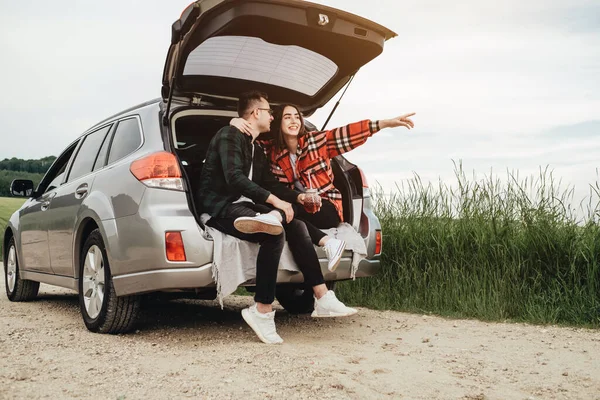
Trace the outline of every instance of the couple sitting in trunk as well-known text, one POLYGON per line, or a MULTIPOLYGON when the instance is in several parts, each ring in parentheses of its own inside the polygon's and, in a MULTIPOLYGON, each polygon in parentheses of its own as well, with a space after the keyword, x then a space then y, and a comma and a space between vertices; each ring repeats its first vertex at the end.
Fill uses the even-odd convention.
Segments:
POLYGON ((241 311, 243 318, 263 342, 271 344, 284 342, 276 332, 272 304, 274 300, 279 261, 286 240, 294 258, 304 277, 305 286, 312 288, 315 298, 313 317, 332 317, 353 315, 358 311, 346 306, 337 299, 333 291, 327 289, 316 252, 313 245, 324 246, 328 259, 328 267, 332 272, 337 267, 345 246, 343 241, 328 237, 318 228, 330 228, 338 225, 342 217, 341 193, 334 188, 330 158, 360 145, 372 134, 385 127, 402 126, 409 128, 413 126, 408 114, 394 119, 373 122, 364 121, 326 132, 305 132, 302 117, 296 106, 282 106, 273 142, 263 142, 264 151, 255 140, 260 133, 268 132, 273 118, 267 95, 260 92, 248 92, 240 96, 238 106, 238 118, 232 120, 231 125, 218 131, 209 145, 198 192, 202 211, 210 215, 207 225, 231 236, 259 244, 260 248, 256 263, 256 283, 255 304, 241 311), (320 197, 316 203, 314 193, 307 193, 307 188, 314 188, 320 197), (310 202, 317 205, 309 213, 304 208, 310 202), (265 152, 269 155, 271 163, 266 159, 265 152))

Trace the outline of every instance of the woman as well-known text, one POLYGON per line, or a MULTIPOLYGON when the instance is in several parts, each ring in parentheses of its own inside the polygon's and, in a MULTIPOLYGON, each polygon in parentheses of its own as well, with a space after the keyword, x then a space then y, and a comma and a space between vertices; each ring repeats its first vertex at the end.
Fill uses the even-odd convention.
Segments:
MULTIPOLYGON (((297 106, 285 103, 278 111, 272 124, 273 139, 261 142, 270 161, 273 174, 283 183, 301 192, 305 192, 309 188, 316 189, 321 198, 322 206, 316 213, 309 213, 302 207, 294 207, 296 218, 311 223, 321 229, 336 227, 343 221, 342 194, 333 185, 334 178, 331 166, 331 158, 351 150, 365 143, 368 138, 381 129, 402 126, 410 129, 415 126, 410 117, 416 113, 405 114, 395 118, 376 121, 365 120, 330 130, 307 132, 303 118, 297 106)), ((231 124, 247 134, 252 129, 242 118, 233 118, 231 124)))

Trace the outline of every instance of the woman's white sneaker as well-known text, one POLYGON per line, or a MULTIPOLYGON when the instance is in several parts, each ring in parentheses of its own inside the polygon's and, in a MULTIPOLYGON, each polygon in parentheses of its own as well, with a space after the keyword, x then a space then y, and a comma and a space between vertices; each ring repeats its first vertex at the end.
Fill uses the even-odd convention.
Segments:
POLYGON ((263 314, 258 311, 255 303, 253 306, 242 310, 242 317, 253 330, 261 341, 267 344, 278 344, 283 343, 283 339, 277 334, 274 319, 275 311, 263 314))
POLYGON ((345 241, 332 238, 330 238, 324 246, 324 249, 328 259, 328 270, 332 272, 338 267, 340 261, 346 245, 345 241))
POLYGON ((239 217, 234 222, 234 227, 240 232, 249 234, 260 233, 266 233, 272 235, 278 235, 283 232, 283 228, 277 217, 271 214, 260 214, 254 217, 239 217))
POLYGON ((336 298, 335 293, 330 289, 326 294, 319 299, 315 299, 315 305, 314 310, 311 316, 319 318, 324 317, 338 317, 354 315, 358 312, 357 310, 346 306, 340 301, 336 298))

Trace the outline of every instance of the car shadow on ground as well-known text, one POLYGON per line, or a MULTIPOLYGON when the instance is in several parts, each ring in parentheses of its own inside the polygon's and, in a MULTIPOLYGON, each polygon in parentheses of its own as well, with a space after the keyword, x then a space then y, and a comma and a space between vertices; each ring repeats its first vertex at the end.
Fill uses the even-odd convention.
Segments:
MULTIPOLYGON (((141 296, 140 309, 136 325, 137 329, 152 330, 158 330, 166 328, 185 327, 195 327, 199 324, 215 325, 213 324, 230 325, 243 321, 240 312, 242 308, 246 306, 242 299, 239 307, 235 304, 226 304, 223 311, 217 301, 190 299, 173 299, 159 298, 155 296, 141 296)), ((51 309, 57 309, 71 313, 80 313, 79 296, 75 293, 51 292, 41 292, 34 301, 42 307, 51 309)))
MULTIPOLYGON (((216 326, 239 329, 240 326, 246 326, 241 316, 241 310, 252 304, 252 297, 237 297, 232 300, 226 300, 222 309, 217 301, 203 300, 190 300, 192 299, 149 302, 144 302, 138 325, 139 329, 154 330, 173 328, 191 328, 212 327, 216 326)), ((296 315, 290 314, 275 304, 276 314, 276 320, 278 324, 287 324, 305 318, 310 318, 309 315, 296 315)))
POLYGON ((60 293, 41 293, 32 301, 41 305, 39 306, 41 307, 53 309, 57 308, 61 310, 66 310, 72 312, 79 313, 79 301, 78 297, 76 293, 60 293))
MULTIPOLYGON (((240 345, 262 344, 241 316, 241 310, 252 303, 252 297, 234 296, 225 300, 224 310, 216 301, 194 300, 175 300, 146 304, 136 328, 136 340, 149 342, 155 345, 162 338, 168 338, 170 345, 185 348, 192 346, 200 348, 213 344, 227 344, 236 343, 240 345)), ((334 319, 319 319, 311 318, 310 314, 297 315, 288 313, 275 302, 277 331, 283 336, 292 340, 299 335, 303 339, 311 337, 318 341, 323 338, 338 337, 339 322, 334 319)))
POLYGON ((237 307, 233 307, 228 305, 222 310, 217 301, 203 300, 181 300, 172 300, 152 301, 146 300, 142 303, 142 307, 138 323, 138 329, 151 330, 158 330, 168 328, 196 328, 203 325, 208 326, 220 325, 231 326, 238 325, 242 320, 240 312, 243 306, 237 307))
MULTIPOLYGON (((252 296, 232 296, 227 298, 222 309, 218 302, 214 300, 182 299, 171 299, 153 296, 142 296, 137 322, 132 332, 157 333, 181 329, 198 330, 207 333, 212 331, 219 336, 225 331, 232 331, 247 327, 241 316, 241 310, 252 304, 252 296)), ((50 292, 41 292, 34 302, 39 304, 44 309, 66 312, 75 319, 81 319, 78 294, 72 293, 56 293, 50 292)), ((289 314, 275 302, 277 325, 284 329, 292 329, 296 326, 305 325, 307 321, 312 319, 309 314, 301 315, 289 314)), ((322 320, 318 323, 324 328, 333 323, 326 320, 322 320)))

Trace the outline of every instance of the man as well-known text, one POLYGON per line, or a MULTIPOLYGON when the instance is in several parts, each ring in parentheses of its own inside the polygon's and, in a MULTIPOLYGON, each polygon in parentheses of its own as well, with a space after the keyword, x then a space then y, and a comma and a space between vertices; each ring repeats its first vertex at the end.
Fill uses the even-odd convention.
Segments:
POLYGON ((342 304, 325 285, 318 258, 305 223, 293 218, 292 203, 303 203, 304 196, 282 185, 272 174, 264 152, 254 141, 260 133, 269 131, 273 118, 266 94, 256 91, 241 94, 238 105, 238 115, 252 127, 253 135, 249 136, 232 126, 223 127, 211 140, 202 172, 198 195, 202 210, 210 215, 207 225, 240 239, 258 243, 260 247, 256 264, 256 283, 255 304, 241 311, 243 318, 265 344, 275 344, 284 342, 276 331, 272 304, 274 300, 278 266, 286 239, 296 262, 304 276, 305 284, 312 287, 315 297, 315 310, 312 317, 331 317, 352 315, 358 311, 342 304))

